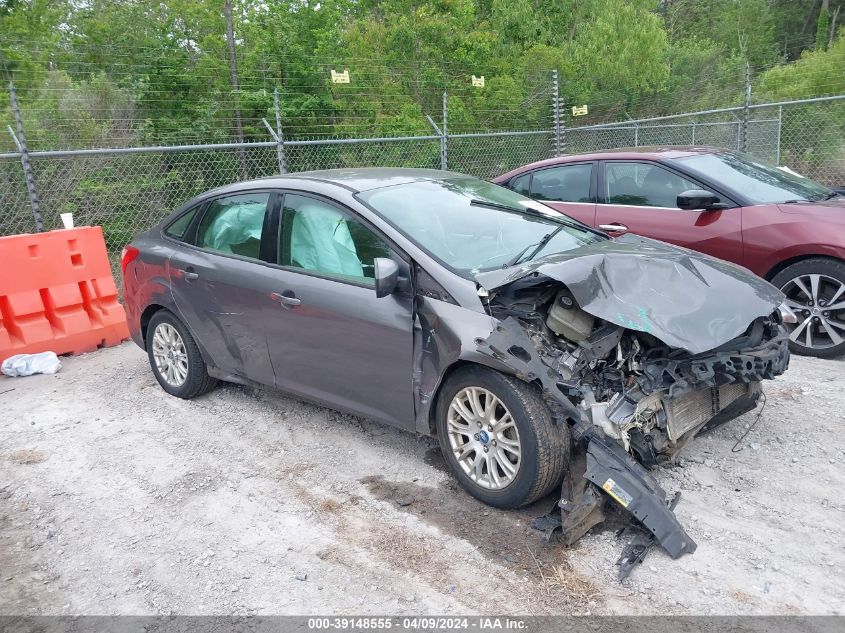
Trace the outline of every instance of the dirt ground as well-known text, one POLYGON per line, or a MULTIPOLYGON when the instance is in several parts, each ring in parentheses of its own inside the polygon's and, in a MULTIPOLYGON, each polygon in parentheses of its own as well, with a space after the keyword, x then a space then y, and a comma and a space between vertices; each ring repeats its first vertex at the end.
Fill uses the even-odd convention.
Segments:
POLYGON ((570 550, 545 542, 529 523, 553 503, 550 498, 521 511, 500 512, 472 500, 448 476, 434 441, 293 400, 273 392, 226 385, 191 403, 167 396, 154 381, 144 354, 131 343, 79 357, 66 358, 58 375, 0 380, 0 614, 490 614, 819 614, 845 611, 845 363, 794 357, 788 374, 765 386, 768 400, 761 419, 735 453, 731 449, 755 412, 693 442, 678 466, 657 472, 668 491, 683 491, 677 514, 699 546, 697 551, 676 561, 657 550, 620 585, 614 567, 622 545, 611 529, 590 534, 570 550))

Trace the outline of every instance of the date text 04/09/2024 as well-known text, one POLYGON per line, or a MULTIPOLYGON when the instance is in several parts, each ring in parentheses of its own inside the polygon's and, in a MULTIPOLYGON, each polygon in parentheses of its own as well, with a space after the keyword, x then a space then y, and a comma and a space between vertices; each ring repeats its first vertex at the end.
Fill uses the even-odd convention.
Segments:
POLYGON ((383 617, 341 617, 309 618, 307 625, 309 630, 427 630, 525 630, 526 622, 520 618, 500 617, 438 617, 416 616, 399 618, 383 617))

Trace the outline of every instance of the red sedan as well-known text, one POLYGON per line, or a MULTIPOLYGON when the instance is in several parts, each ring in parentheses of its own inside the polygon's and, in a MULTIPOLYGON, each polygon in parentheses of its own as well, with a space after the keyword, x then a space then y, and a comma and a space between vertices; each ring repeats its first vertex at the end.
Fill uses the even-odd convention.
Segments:
POLYGON ((495 178, 494 182, 541 201, 563 213, 615 236, 630 232, 679 245, 745 266, 782 290, 799 321, 790 327, 791 348, 795 353, 821 357, 845 355, 845 196, 827 187, 744 154, 713 148, 639 148, 560 157, 529 164, 495 178))

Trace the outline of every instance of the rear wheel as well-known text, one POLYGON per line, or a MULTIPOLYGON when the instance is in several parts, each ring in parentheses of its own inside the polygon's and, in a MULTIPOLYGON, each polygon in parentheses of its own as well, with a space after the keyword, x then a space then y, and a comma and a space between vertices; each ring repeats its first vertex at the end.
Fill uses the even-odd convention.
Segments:
POLYGON ((209 391, 216 386, 217 380, 208 375, 207 367, 191 334, 176 316, 167 310, 161 310, 153 315, 147 327, 146 343, 149 361, 153 372, 161 387, 170 394, 185 399, 193 398, 209 391))
POLYGON ((568 426, 554 423, 549 409, 537 389, 520 380, 483 367, 469 367, 456 371, 445 383, 438 397, 436 415, 438 438, 445 460, 461 485, 473 496, 494 507, 513 508, 528 504, 544 496, 559 486, 569 461, 570 439, 568 426))
POLYGON ((790 350, 795 354, 827 358, 837 357, 845 354, 845 263, 833 259, 813 258, 790 265, 772 278, 772 283, 786 295, 786 302, 799 319, 797 324, 786 324, 790 334, 790 350))

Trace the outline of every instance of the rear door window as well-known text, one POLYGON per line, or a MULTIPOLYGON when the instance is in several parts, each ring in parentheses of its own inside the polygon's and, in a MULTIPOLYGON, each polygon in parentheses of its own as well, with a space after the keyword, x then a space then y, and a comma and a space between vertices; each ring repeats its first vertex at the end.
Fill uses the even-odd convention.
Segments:
POLYGON ((196 246, 228 254, 259 259, 262 232, 269 200, 271 194, 266 192, 258 192, 227 196, 213 200, 206 209, 197 231, 196 246))
POLYGON ((592 173, 592 163, 563 165, 534 172, 531 182, 530 197, 540 200, 567 202, 590 202, 590 188, 592 173))
POLYGON ((531 174, 527 173, 519 176, 511 180, 509 188, 516 192, 529 197, 529 189, 531 174))

